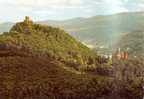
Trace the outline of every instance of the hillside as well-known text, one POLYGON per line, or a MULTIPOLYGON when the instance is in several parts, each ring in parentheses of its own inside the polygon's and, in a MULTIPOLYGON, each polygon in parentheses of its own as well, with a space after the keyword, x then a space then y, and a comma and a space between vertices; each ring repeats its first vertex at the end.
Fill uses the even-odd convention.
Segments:
POLYGON ((85 74, 82 74, 78 72, 74 72, 74 70, 68 69, 64 67, 69 67, 65 64, 50 57, 45 57, 44 55, 38 56, 40 57, 34 56, 29 56, 26 50, 20 50, 12 49, 10 46, 8 50, 3 50, 7 53, 3 53, 2 47, 1 45, 0 56, 0 81, 1 79, 0 86, 0 98, 3 99, 10 99, 8 98, 15 99, 62 99, 60 98, 67 99, 74 99, 83 97, 83 99, 91 98, 95 99, 95 96, 99 97, 103 97, 103 94, 107 95, 110 91, 110 85, 108 88, 107 84, 112 80, 106 77, 98 76, 93 76, 85 74), (109 92, 105 94, 105 90, 109 92), (87 86, 89 87, 87 91, 87 86), (94 91, 89 91, 89 90, 93 90, 94 91))
POLYGON ((82 97, 85 99, 90 98, 95 99, 95 97, 106 97, 102 94, 108 95, 111 91, 110 90, 110 86, 106 86, 111 82, 111 78, 102 76, 89 75, 77 70, 70 68, 72 66, 79 67, 80 65, 85 66, 90 65, 90 66, 94 64, 94 66, 99 63, 96 62, 97 55, 88 48, 78 42, 68 34, 64 31, 58 28, 53 28, 53 27, 36 24, 26 18, 23 22, 16 23, 11 29, 10 31, 0 36, 0 81, 1 79, 0 86, 0 98, 3 99, 78 99, 82 97), (109 93, 105 93, 105 91, 108 92, 109 93))
POLYGON ((96 16, 88 18, 78 18, 70 20, 60 21, 44 21, 39 23, 46 24, 50 24, 54 26, 58 26, 63 28, 69 32, 75 37, 81 41, 81 42, 85 42, 87 44, 93 45, 94 47, 99 46, 97 47, 105 46, 106 48, 108 47, 112 47, 110 46, 114 44, 113 43, 117 42, 121 36, 122 35, 124 35, 124 33, 130 33, 134 31, 143 31, 144 24, 144 13, 142 12, 134 12, 130 13, 122 13, 113 15, 103 16, 96 16))
POLYGON ((40 56, 50 57, 60 61, 66 63, 76 64, 80 66, 83 65, 94 65, 97 63, 95 59, 99 57, 95 53, 85 46, 79 42, 77 41, 67 33, 65 31, 58 28, 54 28, 50 26, 35 24, 33 22, 25 20, 26 21, 15 24, 11 29, 10 32, 6 33, 0 36, 1 47, 6 46, 8 47, 6 49, 10 47, 16 50, 25 50, 27 51, 29 55, 33 55, 40 56))

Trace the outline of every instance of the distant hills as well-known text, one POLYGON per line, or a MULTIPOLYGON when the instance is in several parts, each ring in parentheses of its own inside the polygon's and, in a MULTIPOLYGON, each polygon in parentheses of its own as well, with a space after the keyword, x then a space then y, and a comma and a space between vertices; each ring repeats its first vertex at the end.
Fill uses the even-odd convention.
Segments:
POLYGON ((143 31, 144 24, 144 13, 142 12, 137 12, 133 13, 122 13, 113 15, 105 16, 98 16, 87 18, 79 18, 63 21, 44 21, 39 23, 45 24, 49 24, 54 26, 58 26, 63 28, 69 32, 75 37, 83 42, 94 45, 103 45, 108 46, 112 44, 118 40, 120 36, 126 33, 129 33, 135 31, 139 31, 139 30, 143 31))
MULTIPOLYGON (((144 31, 143 29, 144 25, 144 13, 142 12, 134 12, 132 13, 122 13, 113 15, 103 16, 97 16, 86 18, 78 18, 67 20, 61 21, 57 21, 47 20, 39 22, 38 23, 42 24, 49 25, 62 28, 68 32, 77 39, 92 48, 95 48, 99 50, 99 49, 104 48, 111 50, 112 49, 112 45, 118 42, 119 42, 120 37, 128 33, 130 33, 134 31, 144 31)), ((3 24, 3 27, 8 27, 4 29, 4 30, 9 30, 12 24, 8 25, 3 24)), ((0 27, 0 31, 4 31, 3 30, 3 28, 0 27)))
POLYGON ((10 28, 14 25, 14 23, 8 22, 4 23, 1 23, 0 26, 0 33, 7 32, 11 29, 10 28))

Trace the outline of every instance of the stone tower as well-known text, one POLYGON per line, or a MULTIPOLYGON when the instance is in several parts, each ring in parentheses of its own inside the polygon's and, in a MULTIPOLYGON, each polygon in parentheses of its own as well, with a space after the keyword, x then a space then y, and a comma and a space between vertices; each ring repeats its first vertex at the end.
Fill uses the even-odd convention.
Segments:
POLYGON ((32 22, 29 17, 30 16, 25 16, 24 23, 28 24, 32 24, 32 22))
POLYGON ((28 16, 25 16, 25 18, 23 22, 24 25, 23 26, 24 33, 28 34, 32 33, 33 29, 32 30, 33 23, 28 16))

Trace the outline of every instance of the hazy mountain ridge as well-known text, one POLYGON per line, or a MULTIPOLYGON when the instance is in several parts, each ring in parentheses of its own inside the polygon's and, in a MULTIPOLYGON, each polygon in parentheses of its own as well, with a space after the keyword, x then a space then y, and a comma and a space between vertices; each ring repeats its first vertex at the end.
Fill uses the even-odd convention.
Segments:
POLYGON ((133 31, 142 30, 143 30, 144 23, 143 25, 144 13, 142 12, 137 12, 135 13, 122 13, 113 15, 105 16, 97 16, 89 18, 81 18, 75 20, 75 22, 73 18, 73 20, 69 20, 60 22, 54 22, 56 21, 51 22, 47 21, 43 22, 39 22, 41 23, 53 25, 55 26, 55 25, 63 28, 72 34, 76 38, 89 43, 88 41, 91 39, 91 41, 90 43, 95 45, 94 41, 100 44, 109 45, 111 45, 111 43, 117 41, 117 40, 122 33, 128 33, 133 31))
MULTIPOLYGON (((134 31, 143 31, 144 24, 144 13, 142 12, 134 12, 132 13, 122 13, 113 15, 103 16, 97 16, 86 18, 76 18, 68 20, 60 21, 49 20, 38 22, 39 23, 53 26, 62 28, 68 32, 77 39, 88 44, 90 44, 94 46, 103 46, 103 45, 107 47, 111 47, 113 43, 117 42, 122 34, 126 33, 130 33, 134 31)), ((9 27, 6 29, 8 30, 11 28, 9 27)), ((0 30, 4 31, 1 29, 0 29, 0 30)))
POLYGON ((11 29, 10 28, 14 25, 14 23, 8 22, 3 22, 5 23, 1 23, 0 26, 0 33, 7 32, 11 29))

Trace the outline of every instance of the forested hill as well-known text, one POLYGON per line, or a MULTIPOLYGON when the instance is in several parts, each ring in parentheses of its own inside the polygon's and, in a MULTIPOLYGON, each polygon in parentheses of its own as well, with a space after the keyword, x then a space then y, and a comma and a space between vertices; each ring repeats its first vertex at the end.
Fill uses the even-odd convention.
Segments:
POLYGON ((87 75, 79 71, 79 67, 92 66, 97 66, 97 55, 88 48, 77 41, 67 33, 65 31, 58 28, 54 28, 49 26, 34 24, 27 16, 26 19, 22 22, 17 23, 13 26, 9 32, 0 35, 0 98, 3 99, 79 99, 83 96, 83 99, 92 98, 94 99, 96 97, 94 95, 98 96, 102 95, 109 81, 109 78, 103 77, 98 77, 87 75), (93 82, 94 80, 95 91, 88 92, 87 86, 93 90, 93 82), (95 92, 96 91, 99 93, 95 94, 95 92), (85 93, 87 95, 85 98, 85 93), (101 87, 98 86, 101 85, 101 87))
POLYGON ((79 65, 86 64, 92 65, 96 63, 96 59, 97 57, 96 53, 95 53, 85 46, 76 40, 63 30, 49 26, 43 25, 35 24, 31 21, 29 19, 25 19, 24 22, 20 22, 15 24, 8 33, 4 33, 4 34, 0 36, 0 40, 2 48, 5 45, 9 47, 13 47, 13 48, 21 50, 21 49, 24 50, 24 49, 32 55, 40 55, 49 57, 53 57, 55 59, 62 61, 79 64, 79 65))

